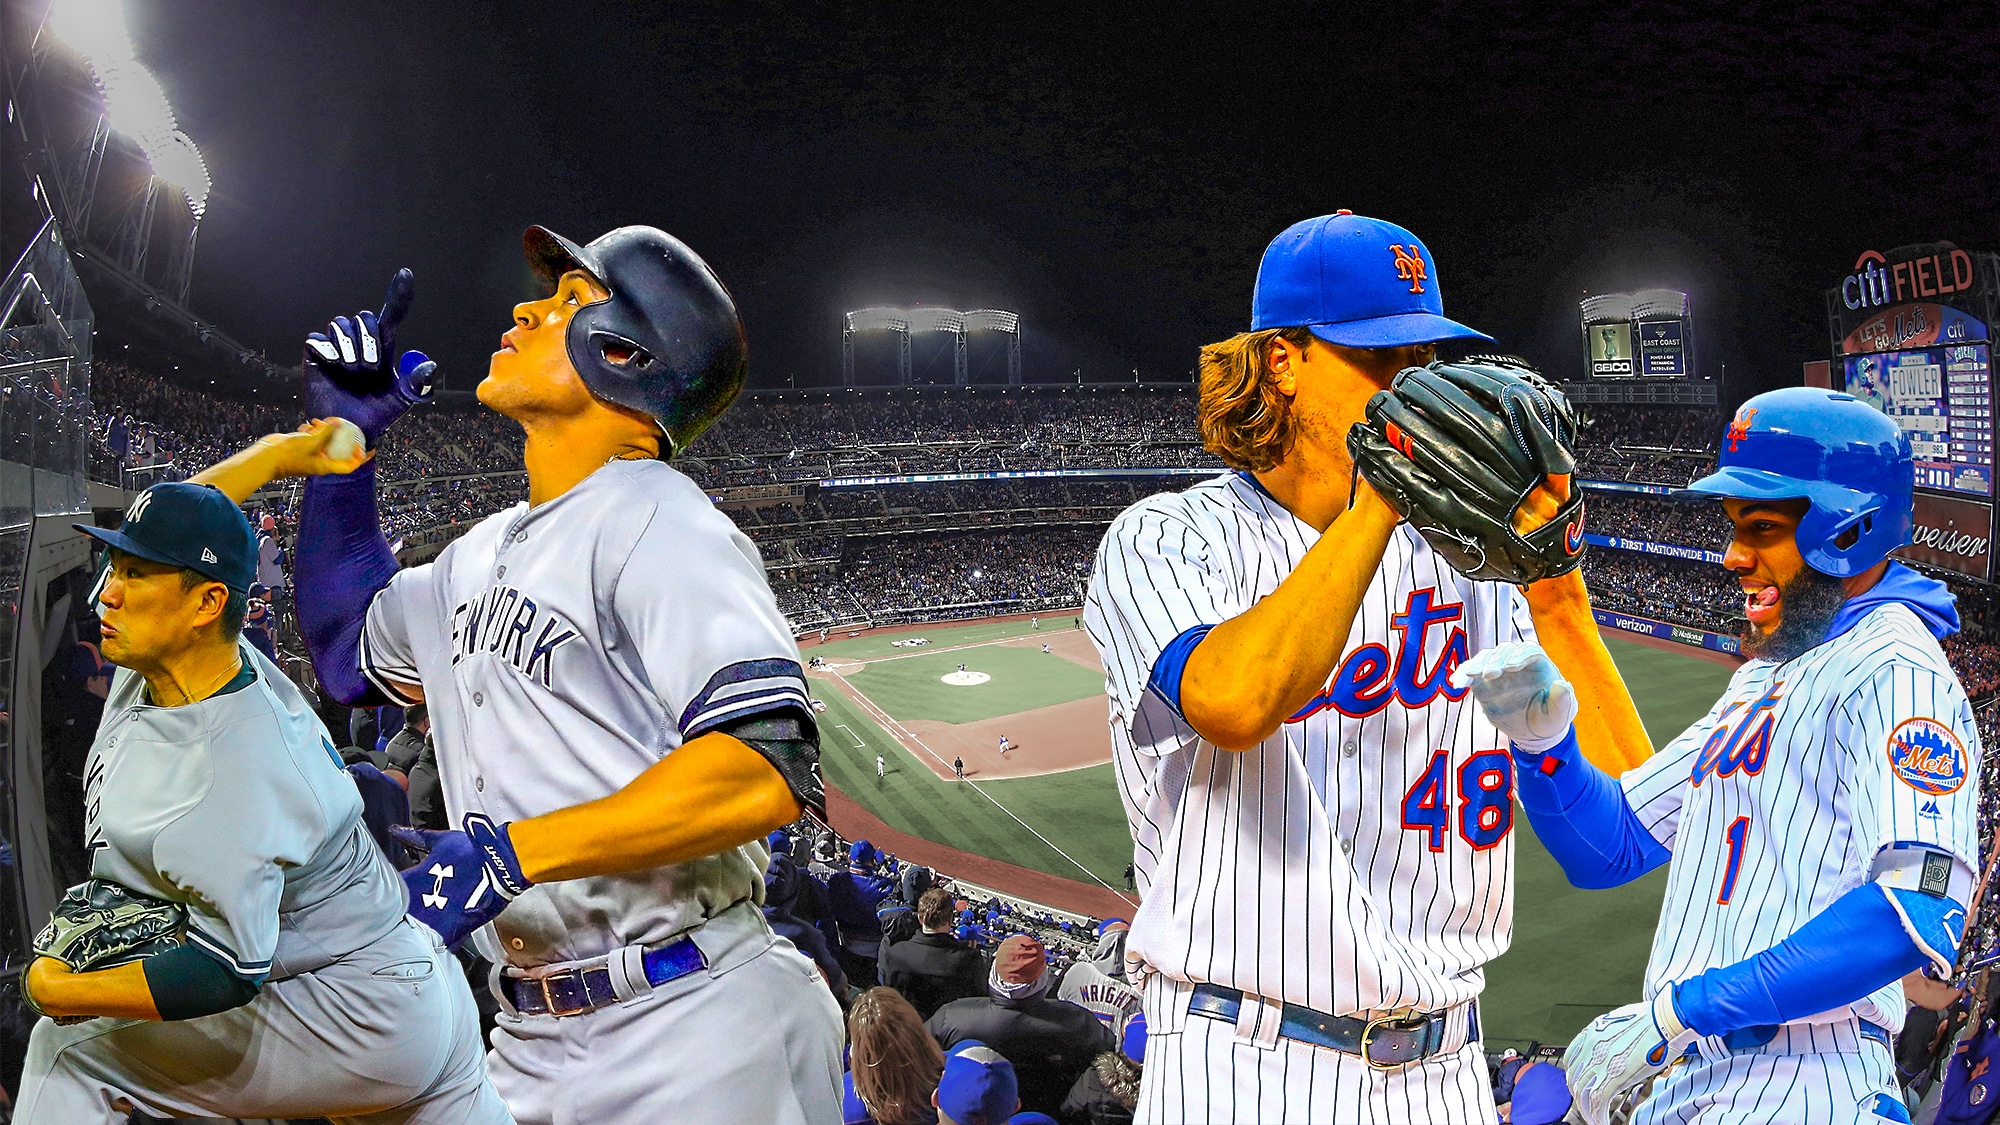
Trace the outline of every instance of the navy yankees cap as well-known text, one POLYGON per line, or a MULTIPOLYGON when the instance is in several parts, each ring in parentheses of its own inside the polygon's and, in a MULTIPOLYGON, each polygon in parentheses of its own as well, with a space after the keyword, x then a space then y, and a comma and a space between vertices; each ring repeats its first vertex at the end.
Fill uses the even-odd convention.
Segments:
POLYGON ((1262 258, 1253 298, 1252 330, 1303 326, 1328 343, 1363 348, 1406 346, 1456 338, 1491 339, 1488 335, 1444 317, 1436 267, 1425 245, 1402 226, 1342 211, 1296 223, 1273 240, 1262 258))
POLYGON ((233 591, 246 594, 255 578, 257 551, 255 535, 240 508, 214 486, 185 483, 167 483, 150 486, 128 508, 122 525, 115 531, 82 524, 71 525, 117 550, 164 565, 189 569, 221 583, 233 591))

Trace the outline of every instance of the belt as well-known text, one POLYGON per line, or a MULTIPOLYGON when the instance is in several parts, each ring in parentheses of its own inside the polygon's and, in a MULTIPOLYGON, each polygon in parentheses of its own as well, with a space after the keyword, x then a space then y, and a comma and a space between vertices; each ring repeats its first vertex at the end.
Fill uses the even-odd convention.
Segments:
MULTIPOLYGON (((534 977, 501 975, 500 986, 515 1011, 522 1015, 576 1016, 619 1001, 607 963, 601 962, 534 977)), ((682 938, 645 952, 641 959, 646 980, 655 987, 707 968, 706 957, 692 939, 682 938)))
MULTIPOLYGON (((1396 1071, 1438 1054, 1444 1046, 1447 1012, 1425 1013, 1395 1013, 1370 1019, 1350 1016, 1334 1016, 1295 1004, 1282 1004, 1278 1036, 1359 1056, 1374 1070, 1396 1071)), ((1190 1014, 1231 1023, 1239 1020, 1243 998, 1242 991, 1205 983, 1195 985, 1189 1005, 1190 1014)), ((1476 1001, 1469 1015, 1468 1041, 1478 1038, 1476 1001)))

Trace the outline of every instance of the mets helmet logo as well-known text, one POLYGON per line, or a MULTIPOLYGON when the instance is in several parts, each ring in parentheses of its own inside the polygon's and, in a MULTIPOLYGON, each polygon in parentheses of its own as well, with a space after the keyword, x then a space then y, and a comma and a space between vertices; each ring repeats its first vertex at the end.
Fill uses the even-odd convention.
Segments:
POLYGON ((1726 436, 1729 442, 1729 452, 1737 451, 1738 443, 1748 436, 1757 408, 1747 407, 1740 410, 1727 429, 1726 436))
POLYGON ((1390 244, 1389 249, 1394 253, 1394 263, 1398 279, 1410 282, 1410 293, 1425 293, 1422 282, 1428 279, 1427 268, 1422 256, 1422 245, 1413 242, 1407 248, 1400 244, 1390 244))
POLYGON ((1926 794, 1941 795, 1953 793, 1963 786, 1968 774, 1968 757, 1961 741, 1950 728, 1932 718, 1918 717, 1904 720, 1890 734, 1886 750, 1890 768, 1897 778, 1910 787, 1926 794))

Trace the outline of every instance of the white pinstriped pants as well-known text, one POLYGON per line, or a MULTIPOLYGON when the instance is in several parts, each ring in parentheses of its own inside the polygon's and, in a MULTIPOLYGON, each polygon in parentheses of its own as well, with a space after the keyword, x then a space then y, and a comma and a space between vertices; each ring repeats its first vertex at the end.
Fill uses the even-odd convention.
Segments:
MULTIPOLYGON (((1459 1050, 1395 1072, 1375 1071, 1356 1056, 1288 1039, 1278 1039, 1267 1047, 1237 1037, 1235 1025, 1186 1012, 1193 985, 1155 973, 1149 977, 1142 993, 1149 1031, 1135 1125, 1191 1122, 1260 1124, 1277 1122, 1340 1125, 1490 1125, 1498 1118, 1479 1042, 1469 1041, 1459 1050)), ((1463 1029, 1448 1027, 1447 1038, 1464 1035, 1463 1029)))
POLYGON ((1900 1106, 1901 1100, 1891 1052, 1879 1042, 1860 1036, 1854 1022, 1834 1025, 1787 1025, 1770 1044, 1715 1060, 1691 1059, 1658 1082, 1651 1096, 1634 1111, 1633 1125, 1759 1125, 1772 1122, 1808 1122, 1814 1125, 1879 1125, 1905 1119, 1881 1115, 1874 1110, 1879 1096, 1886 1095, 1900 1106))

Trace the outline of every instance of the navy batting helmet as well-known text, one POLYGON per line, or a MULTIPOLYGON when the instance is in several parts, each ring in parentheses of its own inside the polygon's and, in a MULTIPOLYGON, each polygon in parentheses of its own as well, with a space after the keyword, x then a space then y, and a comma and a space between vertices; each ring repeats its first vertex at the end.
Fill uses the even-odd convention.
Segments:
POLYGON ((1807 564, 1828 576, 1847 577, 1862 573, 1912 539, 1914 462, 1909 438, 1894 420, 1849 394, 1798 386, 1760 394, 1744 402, 1723 436, 1717 470, 1674 495, 1684 499, 1806 499, 1811 503, 1796 531, 1796 542, 1807 564))
POLYGON ((562 274, 574 270, 586 271, 610 292, 610 299, 583 307, 572 317, 566 339, 568 355, 584 383, 598 398, 642 412, 654 419, 668 440, 668 457, 685 448, 732 403, 745 383, 748 350, 743 327, 731 296, 707 264, 681 241, 648 225, 620 227, 582 247, 538 225, 524 232, 526 257, 540 279, 552 289, 562 274))

